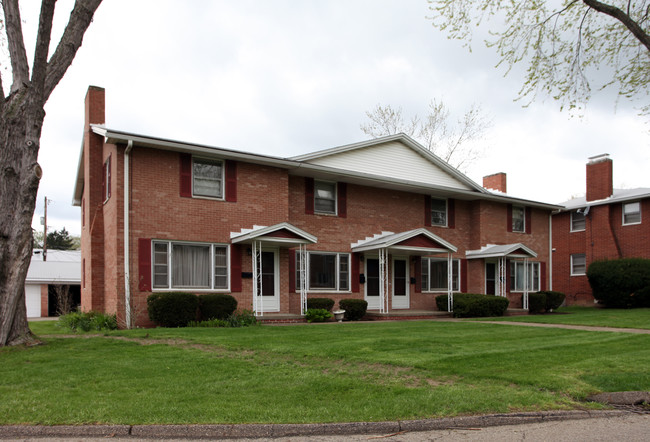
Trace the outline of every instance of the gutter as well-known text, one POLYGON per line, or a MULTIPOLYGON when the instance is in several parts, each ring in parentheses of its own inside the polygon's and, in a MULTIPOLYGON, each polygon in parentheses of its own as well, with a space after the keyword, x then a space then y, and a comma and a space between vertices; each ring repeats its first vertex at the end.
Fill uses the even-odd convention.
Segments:
POLYGON ((130 258, 129 239, 130 235, 129 224, 129 214, 130 210, 129 199, 130 190, 129 187, 130 153, 133 147, 133 141, 129 140, 126 148, 124 152, 124 269, 125 297, 125 321, 127 330, 131 328, 131 303, 130 280, 130 258))

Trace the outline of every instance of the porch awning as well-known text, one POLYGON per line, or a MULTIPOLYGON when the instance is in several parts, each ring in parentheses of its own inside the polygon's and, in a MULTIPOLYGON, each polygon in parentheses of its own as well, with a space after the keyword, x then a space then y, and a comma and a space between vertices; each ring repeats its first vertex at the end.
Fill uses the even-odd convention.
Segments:
POLYGON ((467 250, 466 255, 467 259, 496 258, 506 257, 515 258, 533 258, 537 257, 537 253, 520 243, 513 243, 515 244, 498 245, 488 244, 479 250, 467 250))
POLYGON ((385 232, 364 239, 351 244, 351 248, 352 252, 359 252, 372 251, 382 249, 387 249, 390 251, 398 251, 407 252, 411 255, 424 255, 453 252, 458 251, 455 246, 423 228, 422 228, 399 233, 385 232))
POLYGON ((259 241, 264 242, 264 244, 281 246, 286 247, 293 247, 306 244, 315 244, 318 238, 296 227, 289 223, 284 222, 270 226, 262 226, 254 225, 252 229, 243 229, 239 232, 231 232, 231 242, 234 244, 250 244, 254 241, 259 241))

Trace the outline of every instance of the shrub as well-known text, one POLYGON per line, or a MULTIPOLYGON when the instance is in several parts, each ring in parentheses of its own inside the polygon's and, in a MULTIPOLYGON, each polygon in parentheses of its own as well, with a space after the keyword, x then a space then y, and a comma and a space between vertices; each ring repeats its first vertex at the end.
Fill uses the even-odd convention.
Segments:
POLYGON ((187 326, 195 328, 224 328, 230 326, 228 321, 224 319, 209 319, 211 320, 195 321, 190 321, 187 326))
POLYGON ((311 308, 307 310, 305 316, 308 323, 315 322, 324 322, 328 319, 333 317, 333 315, 330 311, 326 309, 321 309, 311 308))
MULTIPOLYGON (((503 316, 509 304, 508 298, 498 297, 493 295, 473 294, 459 293, 453 295, 453 317, 478 317, 503 316)), ((435 298, 438 309, 442 311, 447 311, 448 295, 440 295, 435 298)))
POLYGON ((237 308, 237 301, 233 296, 226 294, 207 294, 199 296, 199 306, 200 316, 202 320, 220 319, 224 320, 234 312, 237 308))
POLYGON ((148 296, 147 303, 149 318, 158 325, 164 327, 185 327, 189 322, 197 319, 199 300, 197 296, 193 294, 181 292, 170 292, 166 293, 155 293, 148 296))
POLYGON ((541 291, 538 293, 544 293, 546 296, 546 303, 545 308, 547 312, 551 312, 558 309, 564 302, 565 298, 565 294, 561 292, 553 291, 541 291))
POLYGON ((546 310, 547 299, 547 295, 542 292, 538 292, 534 293, 528 293, 528 306, 529 314, 542 313, 546 310))
POLYGON ((627 258, 615 260, 597 261, 590 264, 587 272, 587 276, 592 289, 594 298, 607 307, 618 308, 650 307, 650 301, 646 295, 647 289, 650 285, 650 259, 634 258, 627 258))
POLYGON ((367 309, 367 301, 360 299, 340 299, 339 302, 339 308, 346 311, 345 312, 344 318, 350 321, 359 320, 365 316, 367 309))
POLYGON ((324 309, 328 311, 331 311, 335 303, 334 299, 326 298, 307 298, 307 309, 324 309))
POLYGON ((257 319, 252 311, 248 310, 238 310, 233 313, 227 318, 228 326, 231 327, 246 327, 256 325, 258 324, 257 319))
POLYGON ((116 315, 106 314, 94 311, 87 312, 75 311, 59 317, 58 324, 59 326, 64 327, 74 332, 79 331, 85 331, 85 332, 93 330, 97 331, 106 330, 114 330, 118 328, 116 315))

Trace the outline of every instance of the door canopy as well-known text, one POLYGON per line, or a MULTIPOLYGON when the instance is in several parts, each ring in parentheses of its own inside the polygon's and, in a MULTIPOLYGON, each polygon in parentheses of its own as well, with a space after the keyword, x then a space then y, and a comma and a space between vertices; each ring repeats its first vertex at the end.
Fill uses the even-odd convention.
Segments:
POLYGON ((434 234, 423 228, 422 228, 399 233, 385 232, 364 239, 351 244, 351 248, 352 252, 363 252, 374 251, 382 249, 392 252, 403 252, 410 255, 429 255, 434 254, 456 252, 458 248, 434 234))
POLYGON ((315 244, 318 238, 288 223, 284 222, 270 226, 262 226, 254 225, 252 229, 243 229, 239 232, 231 232, 231 242, 234 244, 251 244, 254 242, 262 242, 266 245, 272 246, 287 247, 289 248, 309 244, 315 244))
POLYGON ((470 250, 466 252, 467 259, 503 258, 524 259, 537 257, 537 253, 520 243, 513 244, 499 245, 489 244, 478 250, 470 250))

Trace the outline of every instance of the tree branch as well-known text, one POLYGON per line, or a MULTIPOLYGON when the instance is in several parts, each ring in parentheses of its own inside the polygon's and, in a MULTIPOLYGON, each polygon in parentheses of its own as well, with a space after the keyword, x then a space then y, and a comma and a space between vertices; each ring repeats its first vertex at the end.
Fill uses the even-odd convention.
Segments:
POLYGON ((38 89, 39 92, 42 92, 44 84, 45 76, 47 69, 47 60, 51 38, 52 23, 54 15, 55 4, 56 0, 42 0, 37 39, 34 56, 32 78, 32 86, 38 89))
POLYGON ((608 15, 622 23, 637 39, 642 44, 650 51, 650 37, 637 22, 633 20, 630 16, 618 8, 610 5, 608 5, 596 0, 582 0, 586 5, 595 10, 604 14, 608 15))
POLYGON ((26 54, 23 37, 20 13, 18 4, 18 0, 3 0, 2 5, 4 10, 6 31, 12 69, 13 80, 11 92, 15 92, 24 84, 28 84, 29 80, 29 67, 26 54))
POLYGON ((71 64, 78 50, 82 43, 83 37, 92 20, 94 14, 102 0, 76 0, 75 4, 68 23, 59 43, 52 57, 48 63, 43 96, 45 102, 71 64))

